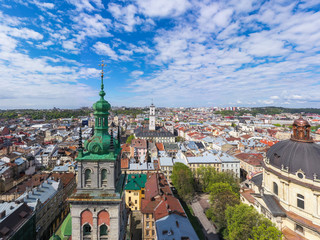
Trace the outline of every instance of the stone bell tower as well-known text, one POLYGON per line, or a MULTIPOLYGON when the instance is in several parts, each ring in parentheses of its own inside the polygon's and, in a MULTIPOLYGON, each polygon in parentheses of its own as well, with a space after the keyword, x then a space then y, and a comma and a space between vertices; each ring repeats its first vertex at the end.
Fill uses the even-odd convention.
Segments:
POLYGON ((81 132, 79 139, 79 145, 77 161, 78 165, 78 178, 77 191, 68 199, 71 205, 72 229, 72 239, 90 240, 115 239, 123 239, 125 232, 126 216, 125 211, 124 198, 122 192, 125 176, 121 175, 120 156, 121 149, 119 139, 114 139, 113 134, 109 134, 108 127, 108 120, 110 105, 104 98, 105 94, 104 89, 103 78, 104 74, 103 69, 104 65, 102 62, 101 83, 100 99, 93 105, 95 121, 94 130, 94 135, 84 143, 84 150, 82 146, 81 132))

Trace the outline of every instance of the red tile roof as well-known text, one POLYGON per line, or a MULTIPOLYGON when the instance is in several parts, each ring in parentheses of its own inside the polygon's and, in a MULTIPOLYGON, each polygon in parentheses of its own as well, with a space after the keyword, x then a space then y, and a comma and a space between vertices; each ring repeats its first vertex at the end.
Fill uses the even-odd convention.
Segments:
POLYGON ((164 147, 163 143, 156 143, 156 148, 157 146, 158 151, 164 151, 164 147))
POLYGON ((241 160, 251 165, 256 166, 261 166, 261 165, 263 161, 263 156, 260 154, 241 153, 239 154, 237 154, 234 156, 241 160))
POLYGON ((127 158, 122 158, 121 161, 121 169, 128 169, 129 167, 129 159, 127 158))

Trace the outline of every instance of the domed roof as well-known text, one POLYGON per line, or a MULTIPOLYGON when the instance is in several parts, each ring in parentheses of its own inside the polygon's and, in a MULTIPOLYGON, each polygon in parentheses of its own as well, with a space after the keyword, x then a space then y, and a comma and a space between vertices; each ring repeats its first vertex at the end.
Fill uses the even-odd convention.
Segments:
POLYGON ((288 169, 288 173, 296 174, 297 171, 302 170, 304 173, 306 178, 313 179, 315 173, 320 178, 320 145, 314 143, 308 142, 302 142, 291 140, 286 140, 277 143, 271 147, 267 153, 267 158, 269 159, 269 163, 273 166, 280 169, 288 169))
POLYGON ((110 103, 108 102, 104 99, 105 93, 103 90, 102 88, 99 94, 100 95, 100 99, 97 102, 93 104, 94 114, 103 114, 109 111, 111 107, 110 103))
POLYGON ((309 122, 301 117, 300 118, 295 120, 293 124, 293 125, 302 126, 310 126, 309 122))

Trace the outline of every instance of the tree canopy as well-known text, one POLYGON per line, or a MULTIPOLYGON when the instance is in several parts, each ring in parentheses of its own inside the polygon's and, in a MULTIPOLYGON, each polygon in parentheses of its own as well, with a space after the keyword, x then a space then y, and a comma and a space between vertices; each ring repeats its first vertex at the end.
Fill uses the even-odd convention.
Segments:
POLYGON ((279 240, 282 238, 282 234, 275 226, 271 221, 260 214, 251 206, 244 204, 238 204, 240 205, 230 206, 226 208, 225 215, 227 223, 227 228, 224 237, 228 240, 245 240, 249 239, 260 240, 264 239, 275 240, 279 240), (267 236, 267 238, 264 237, 267 236))
POLYGON ((175 163, 173 167, 173 169, 171 177, 172 182, 174 186, 177 190, 179 195, 184 201, 189 202, 192 200, 195 191, 194 186, 194 182, 193 175, 189 167, 182 163, 175 163))

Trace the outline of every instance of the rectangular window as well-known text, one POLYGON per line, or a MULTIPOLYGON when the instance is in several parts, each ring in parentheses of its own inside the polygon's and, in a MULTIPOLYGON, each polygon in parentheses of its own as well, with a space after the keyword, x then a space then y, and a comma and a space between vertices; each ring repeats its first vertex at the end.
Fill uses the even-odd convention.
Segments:
POLYGON ((147 230, 146 231, 146 235, 149 236, 149 232, 151 231, 147 230))
POLYGON ((135 204, 137 204, 137 200, 135 200, 135 204))
POLYGON ((304 209, 304 196, 300 194, 297 194, 297 206, 302 209, 304 209))

